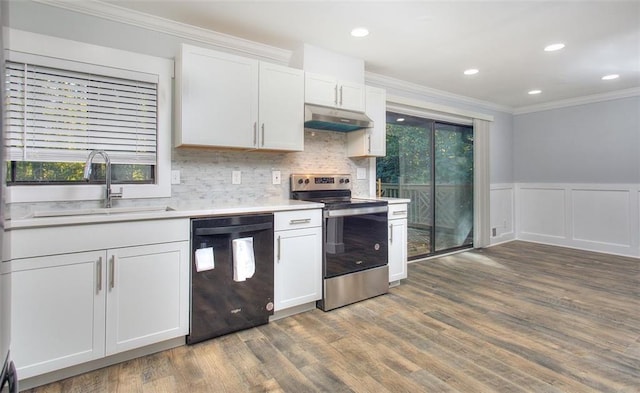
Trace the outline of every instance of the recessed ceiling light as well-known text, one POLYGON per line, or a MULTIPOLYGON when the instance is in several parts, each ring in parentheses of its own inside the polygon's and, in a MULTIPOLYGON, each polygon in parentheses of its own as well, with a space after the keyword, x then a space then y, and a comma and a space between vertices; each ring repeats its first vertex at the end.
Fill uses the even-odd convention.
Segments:
POLYGON ((405 118, 399 117, 401 118, 397 118, 396 121, 399 122, 404 122, 405 120, 405 118))
POLYGON ((471 68, 473 69, 468 69, 464 71, 464 74, 467 75, 474 75, 478 73, 480 71, 477 69, 471 68))
POLYGON ((617 74, 608 74, 610 75, 606 75, 601 78, 603 80, 613 80, 619 78, 619 75, 617 74))
POLYGON ((532 90, 527 93, 530 95, 534 95, 539 94, 543 91, 537 89, 536 90, 532 90))
POLYGON ((367 29, 363 27, 356 27, 358 28, 354 28, 351 32, 351 35, 354 37, 359 37, 359 38, 367 36, 369 33, 368 29, 367 29))
POLYGON ((565 44, 561 43, 554 43, 556 44, 551 44, 545 47, 544 50, 545 51, 550 52, 560 50, 564 48, 565 46, 565 44))

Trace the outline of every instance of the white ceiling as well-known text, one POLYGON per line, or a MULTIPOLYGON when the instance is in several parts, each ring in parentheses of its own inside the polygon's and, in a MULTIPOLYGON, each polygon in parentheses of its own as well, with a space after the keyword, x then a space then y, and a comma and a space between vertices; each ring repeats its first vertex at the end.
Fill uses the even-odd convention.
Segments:
POLYGON ((237 1, 153 0, 133 1, 109 0, 112 4, 192 25, 289 50, 296 50, 303 42, 365 60, 366 71, 452 93, 513 108, 518 108, 562 100, 640 88, 640 1, 372 1, 237 1), (370 34, 367 38, 354 38, 349 35, 351 29, 360 26, 368 27, 370 34), (544 52, 545 45, 563 42, 567 46, 559 52, 544 52), (463 70, 475 67, 481 71, 473 76, 463 76, 463 70), (621 75, 618 80, 602 81, 601 77, 613 73, 621 75), (526 94, 531 89, 542 89, 542 94, 533 96, 526 94))

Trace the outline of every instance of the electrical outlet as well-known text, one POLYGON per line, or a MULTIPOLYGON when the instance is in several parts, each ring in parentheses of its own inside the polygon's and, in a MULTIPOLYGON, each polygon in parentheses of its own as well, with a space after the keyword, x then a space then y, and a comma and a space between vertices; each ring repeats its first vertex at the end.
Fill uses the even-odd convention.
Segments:
POLYGON ((232 171, 232 184, 237 185, 241 184, 241 171, 232 171))
POLYGON ((273 185, 277 185, 281 184, 281 172, 279 171, 274 171, 276 170, 272 171, 272 183, 273 185))
POLYGON ((176 184, 180 184, 181 180, 180 179, 180 171, 178 170, 172 170, 171 173, 171 184, 176 185, 176 184))
POLYGON ((497 236, 497 228, 493 227, 495 228, 492 228, 492 235, 493 237, 497 236))
POLYGON ((359 180, 363 180, 367 178, 367 168, 358 167, 357 170, 356 179, 359 180))

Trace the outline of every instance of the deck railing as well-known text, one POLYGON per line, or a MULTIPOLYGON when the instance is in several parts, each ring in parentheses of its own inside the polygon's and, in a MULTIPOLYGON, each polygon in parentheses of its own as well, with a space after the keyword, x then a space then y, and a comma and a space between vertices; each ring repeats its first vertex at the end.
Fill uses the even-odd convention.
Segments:
MULTIPOLYGON (((454 229, 459 225, 461 214, 472 212, 473 202, 473 185, 469 184, 457 185, 458 184, 446 185, 442 185, 438 184, 436 188, 437 221, 438 227, 454 229)), ((432 195, 431 184, 404 184, 382 183, 381 186, 384 197, 409 198, 411 202, 408 207, 408 223, 410 226, 427 228, 432 226, 433 218, 433 214, 431 206, 432 195)))

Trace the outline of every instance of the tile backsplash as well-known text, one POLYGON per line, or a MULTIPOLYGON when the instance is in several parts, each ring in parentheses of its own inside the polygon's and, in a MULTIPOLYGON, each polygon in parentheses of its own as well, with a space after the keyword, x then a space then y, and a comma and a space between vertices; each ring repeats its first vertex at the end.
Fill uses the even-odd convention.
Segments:
MULTIPOLYGON (((172 170, 179 170, 181 174, 181 184, 172 186, 172 198, 157 199, 119 200, 114 202, 114 207, 140 206, 166 204, 179 208, 194 204, 199 206, 214 205, 218 203, 248 202, 270 198, 289 198, 289 176, 293 173, 349 173, 355 179, 357 167, 369 168, 369 158, 348 158, 346 151, 346 134, 338 132, 305 130, 305 151, 291 153, 182 148, 172 150, 172 170), (281 171, 281 185, 272 185, 272 174, 274 170, 281 171), (232 184, 232 171, 241 171, 241 185, 232 184)), ((34 211, 100 207, 103 201, 74 201, 70 202, 15 203, 7 205, 6 218, 18 218, 27 216, 34 211)), ((368 196, 369 180, 355 180, 352 193, 357 196, 368 196)))

